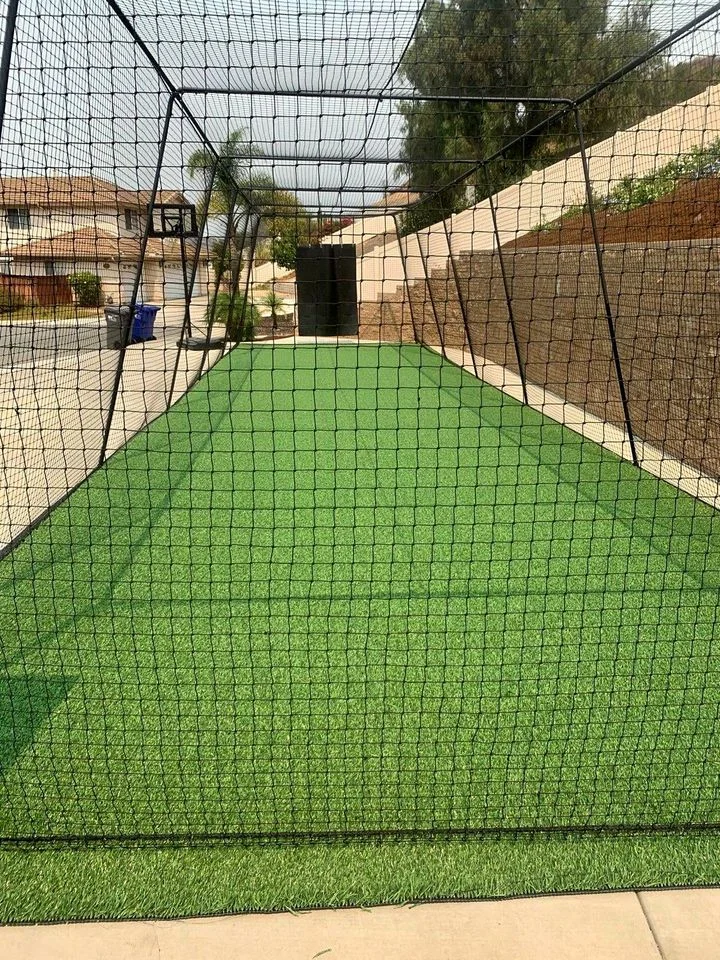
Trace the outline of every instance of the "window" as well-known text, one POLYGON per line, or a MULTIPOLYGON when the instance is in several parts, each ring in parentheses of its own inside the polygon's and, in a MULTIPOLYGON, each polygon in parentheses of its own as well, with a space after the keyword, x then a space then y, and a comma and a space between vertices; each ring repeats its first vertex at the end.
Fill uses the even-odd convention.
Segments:
POLYGON ((139 230, 139 216, 138 211, 132 208, 126 208, 124 212, 125 220, 125 228, 128 230, 139 230))
POLYGON ((30 225, 30 217, 28 208, 9 208, 6 212, 6 218, 8 229, 15 230, 28 229, 30 225))
POLYGON ((55 265, 54 261, 45 261, 45 274, 49 276, 55 276, 55 265))

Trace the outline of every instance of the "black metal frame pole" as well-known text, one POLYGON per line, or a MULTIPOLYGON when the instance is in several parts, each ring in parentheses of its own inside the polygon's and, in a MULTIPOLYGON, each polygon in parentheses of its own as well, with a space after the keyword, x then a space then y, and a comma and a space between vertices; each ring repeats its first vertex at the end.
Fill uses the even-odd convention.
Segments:
MULTIPOLYGON (((451 215, 444 217, 442 222, 448 250, 448 262, 453 278, 459 305, 461 312, 465 337, 470 351, 475 376, 479 379, 479 372, 477 362, 476 353, 470 331, 465 297, 463 295, 460 280, 452 250, 451 234, 448 229, 447 222, 451 215)), ((442 205, 443 213, 445 211, 442 205)))
MULTIPOLYGON (((561 105, 571 108, 575 101, 568 97, 511 97, 495 95, 469 95, 447 94, 427 95, 405 90, 386 92, 323 89, 315 90, 305 88, 292 90, 274 89, 261 90, 250 87, 226 87, 187 85, 182 85, 174 88, 178 96, 191 95, 224 95, 237 96, 276 97, 280 96, 299 99, 331 99, 398 102, 433 102, 444 103, 461 102, 495 104, 509 102, 538 105, 542 104, 561 105)), ((116 0, 107 0, 114 9, 116 0)), ((141 38, 138 42, 147 50, 141 38)), ((158 64, 157 70, 162 71, 158 64)))
POLYGON ((198 240, 190 276, 189 285, 186 279, 184 251, 185 247, 184 238, 181 238, 181 254, 183 258, 183 274, 185 298, 185 310, 168 397, 168 407, 172 405, 175 388, 179 367, 183 341, 186 336, 190 336, 192 325, 190 302, 198 271, 204 235, 209 221, 209 204, 218 165, 218 158, 215 158, 207 186, 207 195, 202 214, 202 220, 198 230, 198 240))
POLYGON ((403 248, 403 243, 404 237, 401 236, 397 213, 392 213, 391 216, 394 222, 395 228, 403 271, 407 302, 409 307, 410 317, 413 330, 413 336, 414 342, 422 345, 422 341, 418 338, 418 334, 410 290, 410 282, 408 278, 408 274, 406 260, 406 253, 403 248))
MULTIPOLYGON (((177 101, 178 105, 199 136, 201 141, 215 158, 219 161, 219 153, 208 137, 206 132, 182 98, 185 92, 192 92, 192 88, 178 88, 172 81, 124 11, 115 0, 105 0, 108 4, 132 38, 134 42, 143 53, 170 93, 172 102, 177 101)), ((249 196, 239 185, 235 184, 247 207, 252 209, 253 205, 249 196)), ((210 88, 200 88, 200 93, 212 92, 210 88)))
MULTIPOLYGON (((108 4, 147 59, 169 92, 168 104, 159 146, 159 153, 149 205, 149 213, 155 204, 158 192, 162 165, 174 106, 176 102, 199 136, 201 141, 215 158, 216 165, 220 158, 218 151, 209 140, 205 131, 185 103, 181 92, 173 83, 116 0, 107 0, 108 4)), ((134 309, 141 280, 151 223, 150 214, 148 216, 140 247, 140 256, 130 306, 130 320, 125 342, 122 346, 115 377, 107 421, 104 428, 99 460, 100 465, 106 460, 107 448, 124 367, 124 359, 131 336, 134 317, 134 309)), ((253 209, 252 200, 240 186, 235 184, 248 209, 253 209)), ((179 354, 176 361, 179 365, 179 354)))
POLYGON ((191 299, 191 292, 194 286, 197 266, 198 266, 201 248, 201 236, 199 232, 197 249, 193 258, 193 263, 190 271, 191 275, 189 281, 187 274, 186 245, 184 237, 181 233, 180 240, 181 264, 183 276, 184 308, 183 321, 181 328, 171 382, 168 395, 167 406, 171 406, 179 367, 180 355, 185 337, 190 335, 191 329, 190 303, 191 299))
MULTIPOLYGON (((245 317, 248 306, 249 289, 257 237, 260 226, 260 216, 255 214, 256 218, 251 240, 247 274, 243 296, 244 298, 242 313, 240 319, 241 330, 244 329, 245 317)), ((215 300, 209 318, 206 340, 198 370, 190 385, 190 388, 198 382, 202 375, 209 355, 212 330, 217 314, 215 303, 220 283, 217 283, 215 300)), ((228 318, 232 317, 238 293, 239 279, 243 264, 241 255, 238 259, 237 264, 231 273, 229 302, 228 307, 228 318)), ((241 251, 245 250, 249 220, 249 216, 246 216, 242 234, 241 251)), ((227 326, 220 355, 224 355, 229 341, 227 326)), ((231 239, 226 233, 226 243, 228 247, 231 239)))
MULTIPOLYGON (((426 234, 428 242, 428 250, 426 255, 423 255, 422 244, 420 240, 421 232, 414 234, 417 238, 419 253, 425 279, 427 293, 438 333, 443 358, 448 360, 444 332, 444 323, 441 327, 431 285, 431 276, 428 272, 427 260, 430 256, 429 249, 429 241, 430 235, 426 228, 426 234)), ((423 318, 423 327, 424 325, 424 316, 423 318)), ((427 303, 427 299, 423 302, 427 303)))
POLYGON ((617 379, 626 431, 630 447, 632 461, 635 466, 639 464, 630 413, 627 393, 617 341, 615 322, 612 311, 604 268, 602 246, 600 242, 594 207, 592 186, 579 106, 577 104, 574 112, 578 133, 585 188, 594 246, 598 268, 600 285, 610 340, 613 363, 617 379))
POLYGON ((522 388, 523 401, 527 406, 528 400, 527 383, 526 379, 525 366, 522 356, 520 342, 515 321, 511 290, 505 264, 500 237, 497 215, 494 198, 493 186, 490 182, 486 165, 484 171, 487 187, 489 191, 488 200, 493 226, 494 237, 498 256, 509 321, 522 388))
MULTIPOLYGON (((206 132, 185 103, 181 92, 173 83, 116 0, 107 0, 108 4, 147 59, 169 92, 169 97, 165 120, 159 146, 159 153, 149 207, 149 213, 155 204, 158 192, 162 165, 175 101, 199 136, 201 141, 213 156, 217 165, 221 155, 208 138, 206 132)), ((125 353, 131 337, 137 293, 140 285, 150 228, 150 216, 148 216, 141 242, 139 263, 130 304, 131 314, 126 340, 122 346, 111 397, 107 422, 105 424, 101 446, 99 463, 102 464, 106 458, 107 448, 124 366, 125 353)), ((247 209, 254 209, 251 197, 235 182, 238 193, 243 199, 247 209)), ((176 359, 179 365, 179 354, 176 359)))
MULTIPOLYGON (((206 355, 209 351, 209 346, 212 336, 212 332, 217 316, 217 301, 222 280, 222 274, 216 271, 213 294, 209 304, 205 344, 198 372, 191 383, 195 384, 201 375, 206 355)), ((229 317, 234 306, 235 296, 234 292, 239 274, 242 268, 242 250, 244 250, 247 233, 247 217, 246 217, 240 246, 241 254, 237 262, 237 266, 231 269, 229 284, 230 288, 228 312, 229 317)), ((233 231, 233 221, 229 216, 220 253, 220 266, 224 261, 225 255, 229 252, 233 231)), ((226 328, 222 350, 223 354, 228 342, 227 332, 226 328)))
MULTIPOLYGON (((99 459, 100 466, 106 458, 107 448, 123 373, 125 356, 132 337, 132 331, 134 324, 134 313, 142 278, 145 256, 152 225, 152 211, 158 194, 163 160, 174 106, 174 96, 170 94, 159 148, 159 154, 148 206, 148 212, 140 243, 139 256, 129 307, 129 320, 125 334, 121 344, 107 417, 104 427, 99 459)), ((122 331, 122 313, 120 313, 120 322, 122 331)))
POLYGON ((0 59, 0 140, 2 140, 10 75, 10 70, 19 4, 19 0, 8 0, 8 6, 5 19, 5 29, 3 37, 2 53, 0 59))

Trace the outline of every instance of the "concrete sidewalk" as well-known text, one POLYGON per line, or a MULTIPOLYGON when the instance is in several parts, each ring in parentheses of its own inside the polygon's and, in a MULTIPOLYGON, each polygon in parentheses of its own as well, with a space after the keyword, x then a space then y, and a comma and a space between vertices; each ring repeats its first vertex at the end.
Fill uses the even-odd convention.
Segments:
POLYGON ((173 921, 76 924, 0 928, 0 956, 5 960, 194 960, 320 960, 515 960, 717 960, 720 956, 720 890, 689 890, 645 893, 615 893, 492 901, 306 912, 173 921))

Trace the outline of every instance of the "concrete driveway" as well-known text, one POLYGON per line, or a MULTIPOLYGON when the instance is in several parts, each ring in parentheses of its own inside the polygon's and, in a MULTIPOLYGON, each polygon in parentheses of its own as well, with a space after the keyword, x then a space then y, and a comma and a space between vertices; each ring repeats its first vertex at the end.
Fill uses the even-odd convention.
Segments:
MULTIPOLYGON (((120 356, 120 352, 106 348, 104 318, 74 321, 0 325, 0 473, 4 478, 0 493, 0 550, 87 476, 98 463, 120 356)), ((185 393, 199 369, 203 353, 182 351, 173 397, 169 395, 185 308, 179 302, 160 311, 154 328, 157 340, 128 348, 118 398, 110 429, 108 451, 114 451, 185 393)), ((192 320, 200 327, 205 310, 205 301, 197 300, 191 305, 192 320)), ((216 362, 221 352, 215 349, 209 356, 209 366, 216 362)))

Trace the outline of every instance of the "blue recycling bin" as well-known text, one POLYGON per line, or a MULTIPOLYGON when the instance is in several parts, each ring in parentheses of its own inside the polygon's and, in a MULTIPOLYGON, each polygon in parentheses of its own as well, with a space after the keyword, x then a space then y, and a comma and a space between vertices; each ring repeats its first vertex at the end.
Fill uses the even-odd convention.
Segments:
POLYGON ((154 338, 153 333, 155 319, 160 307, 152 304, 143 304, 137 303, 135 310, 132 331, 132 341, 134 342, 150 340, 154 338))

